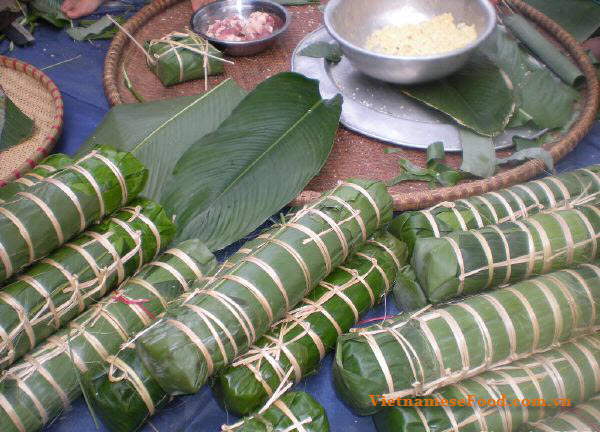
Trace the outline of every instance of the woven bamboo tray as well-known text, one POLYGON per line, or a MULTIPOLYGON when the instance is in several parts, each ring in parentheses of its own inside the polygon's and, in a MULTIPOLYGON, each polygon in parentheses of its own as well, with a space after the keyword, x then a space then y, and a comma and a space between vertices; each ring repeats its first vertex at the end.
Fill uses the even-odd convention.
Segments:
MULTIPOLYGON (((351 177, 357 177, 386 180, 398 175, 397 158, 406 158, 423 167, 425 160, 425 151, 406 149, 394 154, 385 153, 386 144, 354 133, 340 126, 336 138, 334 148, 323 170, 296 199, 294 204, 303 204, 313 200, 323 191, 332 187, 340 180, 351 177)), ((106 93, 111 104, 131 103, 136 101, 124 84, 123 73, 124 67, 136 90, 148 101, 204 92, 204 81, 195 81, 165 88, 146 66, 144 54, 121 31, 114 38, 105 60, 104 81, 106 93)), ((515 10, 534 22, 551 37, 581 68, 587 79, 587 85, 582 91, 582 103, 581 114, 570 130, 546 145, 556 162, 572 150, 587 133, 594 123, 599 101, 599 85, 594 68, 585 52, 573 37, 553 21, 520 0, 507 0, 515 10)), ((292 17, 292 22, 288 31, 273 48, 259 55, 248 58, 234 58, 236 65, 226 65, 226 77, 233 77, 242 87, 249 90, 271 75, 290 69, 290 61, 293 50, 304 36, 322 24, 322 14, 315 5, 289 7, 292 17)), ((395 210, 401 210, 423 208, 443 201, 454 200, 502 188, 525 181, 541 173, 545 166, 540 160, 532 160, 514 168, 503 170, 491 178, 463 183, 453 187, 430 190, 425 184, 410 182, 391 187, 395 210)), ((156 0, 141 10, 125 24, 125 28, 140 41, 161 37, 174 30, 180 30, 188 26, 192 12, 189 0, 156 0)), ((450 166, 459 167, 461 162, 461 155, 448 155, 446 160, 450 166)), ((209 86, 213 86, 224 77, 209 77, 209 86)), ((508 152, 498 152, 499 156, 504 156, 508 152)))
POLYGON ((63 122, 63 100, 57 87, 51 79, 42 71, 28 64, 7 56, 0 56, 0 85, 8 97, 27 115, 34 120, 35 125, 32 135, 21 143, 0 153, 0 186, 19 177, 33 168, 42 159, 49 154, 60 134, 63 122))

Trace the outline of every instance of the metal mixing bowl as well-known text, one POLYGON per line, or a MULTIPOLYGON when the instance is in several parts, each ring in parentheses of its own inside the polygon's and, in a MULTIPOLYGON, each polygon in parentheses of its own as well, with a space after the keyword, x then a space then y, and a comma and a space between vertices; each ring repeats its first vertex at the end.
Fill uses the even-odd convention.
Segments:
POLYGON ((478 46, 485 41, 495 27, 496 21, 496 12, 490 0, 330 0, 325 9, 325 25, 330 34, 340 45, 342 51, 355 68, 376 79, 399 84, 415 84, 442 78, 460 69, 469 59, 478 46), (452 13, 457 24, 463 22, 469 25, 474 25, 478 36, 476 40, 462 48, 439 54, 427 56, 395 56, 376 53, 365 48, 367 38, 375 31, 389 25, 399 26, 418 23, 445 13, 452 13))
POLYGON ((273 45, 278 37, 286 31, 289 26, 291 17, 285 8, 278 3, 268 0, 223 0, 219 0, 208 4, 198 10, 192 15, 191 22, 192 29, 202 37, 210 42, 213 46, 231 56, 248 56, 253 55, 265 50, 273 45), (223 19, 229 16, 241 14, 244 17, 248 17, 251 13, 256 11, 270 13, 281 20, 281 26, 275 29, 273 33, 269 36, 264 38, 248 41, 224 41, 207 36, 205 32, 212 23, 217 19, 223 19))

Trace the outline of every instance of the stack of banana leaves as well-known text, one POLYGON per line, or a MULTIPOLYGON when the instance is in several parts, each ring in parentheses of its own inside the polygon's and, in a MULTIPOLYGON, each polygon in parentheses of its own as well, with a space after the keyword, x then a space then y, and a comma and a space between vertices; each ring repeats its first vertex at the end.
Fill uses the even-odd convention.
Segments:
POLYGON ((251 250, 241 261, 206 287, 191 294, 178 307, 171 310, 154 326, 137 339, 136 348, 143 362, 162 389, 171 394, 195 393, 209 377, 231 363, 235 357, 243 353, 278 320, 284 318, 286 313, 298 303, 322 280, 382 226, 386 225, 392 218, 392 200, 383 183, 361 180, 354 180, 342 183, 314 203, 302 209, 290 220, 262 235, 244 247, 251 250))
POLYGON ((329 424, 327 416, 322 406, 308 394, 303 392, 291 392, 285 394, 266 405, 258 412, 252 416, 244 418, 239 422, 232 425, 222 426, 222 432, 265 432, 278 431, 319 432, 330 432, 329 424))
MULTIPOLYGON (((582 336, 551 350, 505 366, 500 366, 472 378, 444 387, 427 397, 414 399, 397 399, 385 401, 387 405, 374 418, 378 432, 439 431, 453 431, 457 432, 484 431, 507 432, 533 429, 525 427, 525 423, 533 421, 535 425, 541 419, 555 414, 562 408, 584 402, 600 391, 600 333, 587 336, 582 336)), ((599 423, 595 420, 591 429, 575 427, 559 428, 560 432, 595 430, 599 423)), ((588 416, 579 419, 585 420, 588 416)))
POLYGON ((562 265, 573 265, 583 258, 579 252, 586 249, 584 244, 577 244, 577 236, 591 236, 594 241, 599 230, 596 217, 580 220, 577 216, 571 231, 565 229, 565 224, 572 220, 568 213, 557 213, 552 216, 556 221, 543 216, 533 219, 534 227, 520 221, 538 213, 571 208, 578 205, 598 203, 600 191, 600 165, 594 165, 555 177, 551 176, 509 188, 454 202, 445 202, 425 210, 403 213, 391 223, 390 232, 408 244, 410 254, 414 253, 411 269, 408 265, 398 277, 394 291, 395 300, 403 310, 416 310, 425 306, 430 302, 437 303, 459 295, 473 293, 484 288, 499 284, 516 282, 523 273, 528 277, 550 269, 558 269, 562 265), (487 264, 493 260, 494 278, 481 286, 479 279, 489 276, 485 269, 474 268, 483 260, 487 264), (440 263, 447 257, 449 265, 427 275, 433 263, 424 263, 437 253, 440 263), (532 253, 537 253, 536 260, 527 266, 522 261, 533 243, 532 253), (464 258, 465 274, 449 275, 453 264, 460 266, 464 258), (573 250, 564 251, 560 243, 564 241, 570 246, 570 234, 575 238, 573 250), (568 260, 574 254, 573 261, 565 263, 555 254, 563 253, 568 260), (474 229, 482 235, 456 233, 474 229), (449 238, 441 242, 434 239, 440 238, 449 238), (547 260, 546 266, 541 265, 543 260, 547 260), (452 248, 447 253, 444 248, 452 248))
MULTIPOLYGON (((157 260, 146 265, 134 276, 121 285, 117 291, 72 321, 68 327, 62 330, 32 351, 29 355, 6 371, 0 380, 0 423, 3 431, 28 432, 38 430, 68 407, 70 402, 81 395, 80 375, 101 373, 104 364, 116 354, 122 344, 135 334, 151 324, 155 316, 164 312, 167 304, 198 281, 213 273, 216 266, 216 259, 199 240, 189 240, 165 252, 157 260)), ((121 412, 119 417, 127 414, 121 412)))
POLYGON ((523 432, 552 432, 575 431, 596 431, 600 425, 600 395, 596 395, 584 403, 574 406, 555 416, 536 421, 529 422, 520 429, 523 432))
POLYGON ((105 147, 100 147, 75 163, 40 181, 26 190, 17 192, 16 197, 0 205, 0 284, 35 261, 46 256, 53 250, 84 230, 93 222, 99 221, 105 216, 124 206, 140 192, 144 186, 147 176, 147 170, 138 160, 129 153, 121 152, 105 147))
POLYGON ((53 154, 44 159, 33 169, 15 181, 3 185, 0 189, 0 204, 15 198, 17 193, 25 190, 37 183, 41 180, 52 175, 61 170, 67 167, 73 163, 73 159, 66 155, 62 154, 53 154))
POLYGON ((340 396, 360 414, 372 414, 379 410, 382 400, 429 395, 438 388, 464 380, 496 367, 504 366, 547 350, 578 336, 595 332, 600 324, 600 262, 582 265, 574 269, 561 270, 488 293, 470 297, 460 302, 418 312, 403 314, 391 320, 344 335, 339 338, 334 366, 334 380, 340 396))
MULTIPOLYGON (((379 301, 389 290, 398 269, 405 261, 406 251, 405 245, 388 233, 381 231, 376 234, 352 256, 327 277, 304 299, 302 303, 252 346, 247 354, 240 357, 232 367, 226 369, 217 380, 216 392, 222 394, 228 411, 243 415, 258 411, 275 395, 315 370, 328 349, 334 347, 337 337, 354 325, 362 313, 379 301)), ((101 375, 84 375, 84 383, 89 390, 87 395, 96 412, 113 431, 125 432, 136 430, 146 419, 170 399, 148 372, 134 350, 135 340, 110 359, 101 375)), ((222 267, 230 268, 247 257, 251 250, 245 246, 222 267)))

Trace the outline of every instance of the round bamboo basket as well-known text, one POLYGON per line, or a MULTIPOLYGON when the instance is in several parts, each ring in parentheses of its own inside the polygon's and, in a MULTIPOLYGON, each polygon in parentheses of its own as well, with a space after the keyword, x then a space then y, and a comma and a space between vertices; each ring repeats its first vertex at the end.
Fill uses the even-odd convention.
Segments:
POLYGON ((0 85, 7 96, 28 116, 34 120, 34 130, 31 136, 19 144, 0 153, 0 187, 4 186, 5 183, 16 179, 33 168, 42 159, 50 153, 61 132, 63 121, 63 102, 60 92, 54 83, 45 73, 33 66, 10 57, 0 56, 0 85))
MULTIPOLYGON (((390 145, 356 134, 340 126, 330 157, 322 170, 292 204, 300 205, 311 201, 343 179, 353 177, 387 180, 398 175, 397 158, 405 158, 423 167, 426 152, 404 148, 398 153, 388 154, 384 151, 390 145)), ((545 145, 557 162, 573 149, 589 131, 594 122, 599 102, 599 85, 595 70, 583 48, 571 35, 549 18, 520 0, 507 0, 514 10, 531 20, 549 36, 582 70, 586 78, 586 86, 581 90, 582 96, 581 114, 569 130, 545 145)), ((204 92, 204 81, 192 81, 165 89, 146 66, 144 55, 121 30, 113 40, 105 60, 104 81, 106 94, 112 105, 136 101, 124 84, 123 73, 125 68, 135 88, 148 101, 204 92)), ((305 35, 322 25, 322 14, 315 5, 289 7, 292 17, 292 22, 288 31, 275 47, 254 57, 235 59, 235 66, 226 65, 226 77, 231 77, 248 90, 275 73, 289 70, 292 51, 305 35)), ((513 168, 500 170, 495 176, 486 179, 464 182, 456 186, 429 190, 425 184, 408 182, 390 188, 396 211, 423 208, 445 201, 456 200, 521 183, 543 172, 545 167, 541 160, 532 160, 513 168)), ((192 13, 189 0, 156 0, 141 10, 123 26, 139 41, 161 37, 174 30, 189 27, 189 19, 192 13)), ((461 155, 447 155, 446 161, 450 166, 460 167, 461 155)), ((209 77, 209 88, 224 78, 209 77)), ((497 154, 503 157, 511 152, 502 151, 497 154)))

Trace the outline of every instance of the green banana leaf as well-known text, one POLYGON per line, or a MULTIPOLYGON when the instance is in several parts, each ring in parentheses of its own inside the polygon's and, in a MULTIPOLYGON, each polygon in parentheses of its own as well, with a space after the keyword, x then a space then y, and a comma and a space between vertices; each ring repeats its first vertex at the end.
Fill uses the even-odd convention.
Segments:
POLYGON ((479 134, 487 136, 495 136, 504 130, 515 108, 513 89, 513 85, 507 75, 497 66, 485 56, 477 55, 462 69, 446 78, 429 83, 402 88, 404 93, 424 103, 449 115, 460 124, 471 129, 479 134))
POLYGON ((51 178, 44 179, 25 192, 21 192, 18 199, 0 205, 0 282, 7 279, 33 262, 44 257, 57 247, 83 231, 93 222, 98 221, 126 204, 140 192, 146 181, 147 171, 141 163, 129 153, 120 152, 108 147, 101 147, 64 169, 51 178))
POLYGON ((0 86, 0 151, 10 148, 20 143, 25 139, 33 132, 34 124, 33 120, 26 115, 7 97, 0 86))
POLYGON ((487 178, 493 175, 496 169, 496 155, 494 145, 491 138, 477 134, 467 129, 461 128, 459 133, 462 149, 462 159, 461 170, 469 173, 475 176, 483 178, 487 178))
POLYGON ((251 347, 247 353, 241 356, 218 377, 213 388, 223 401, 227 411, 239 415, 246 415, 258 411, 278 389, 317 371, 321 360, 328 350, 334 347, 339 335, 346 332, 358 322, 360 316, 384 298, 390 289, 399 268, 406 262, 407 246, 385 231, 377 233, 351 257, 322 281, 302 302, 251 347))
POLYGON ((211 250, 218 250, 245 236, 259 226, 269 217, 291 201, 322 168, 331 150, 341 111, 342 99, 339 95, 330 100, 322 100, 317 80, 310 80, 299 74, 288 72, 276 75, 263 82, 242 101, 216 131, 205 136, 186 151, 177 164, 165 191, 164 205, 176 216, 180 228, 178 239, 197 237, 204 241, 211 250))
MULTIPOLYGON (((380 298, 387 289, 383 275, 386 274, 388 285, 392 281, 396 266, 395 259, 403 262, 406 251, 404 245, 391 235, 383 231, 376 233, 372 240, 358 250, 363 256, 354 255, 343 264, 344 270, 338 268, 304 299, 304 304, 288 315, 289 319, 299 318, 299 325, 310 304, 320 303, 332 315, 330 319, 338 321, 342 331, 349 328, 354 322, 350 305, 342 299, 350 299, 357 309, 359 314, 380 298), (373 299, 369 296, 367 285, 372 289, 373 299), (334 290, 340 289, 339 294, 333 295, 334 290), (319 296, 324 292, 330 295, 319 296), (329 287, 329 292, 323 287, 329 287)), ((113 432, 130 432, 139 428, 149 416, 161 409, 170 399, 146 369, 134 349, 135 343, 126 343, 107 367, 108 371, 92 376, 86 375, 84 381, 88 381, 91 389, 88 396, 95 410, 113 432), (122 379, 110 379, 108 372, 112 369, 127 372, 122 379)), ((239 409, 235 411, 246 415, 262 407, 268 398, 256 399, 266 394, 263 388, 255 389, 256 381, 246 374, 244 379, 244 369, 240 377, 233 376, 227 379, 230 385, 238 382, 248 398, 246 402, 253 410, 239 409)), ((314 346, 306 336, 291 343, 287 347, 301 357, 303 371, 308 374, 311 368, 317 368, 320 357, 314 346), (302 348, 306 344, 306 356, 302 348), (314 352, 311 356, 308 351, 314 352)), ((328 348, 335 344, 329 338, 338 336, 330 321, 323 318, 319 312, 315 312, 311 317, 306 317, 306 325, 327 327, 327 336, 313 326, 313 330, 328 348)), ((248 249, 244 248, 229 259, 221 268, 216 276, 218 277, 248 256, 248 249)), ((232 406, 228 401, 227 410, 232 413, 232 406)), ((280 385, 270 380, 270 384, 275 388, 280 385)))
POLYGON ((232 80, 227 80, 204 94, 144 103, 118 105, 110 110, 102 123, 84 144, 78 155, 85 154, 96 146, 108 143, 121 150, 130 152, 149 168, 149 177, 142 194, 152 199, 161 200, 163 187, 180 157, 190 146, 204 135, 213 131, 228 117, 235 106, 242 100, 246 93, 232 80))
POLYGON ((285 394, 268 406, 264 408, 255 415, 244 418, 239 422, 235 424, 221 427, 223 432, 290 432, 294 431, 303 432, 329 432, 329 422, 324 408, 314 399, 306 393, 302 392, 291 392, 285 394))
POLYGON ((392 217, 391 198, 384 183, 355 179, 341 183, 314 203, 299 210, 292 219, 274 227, 243 246, 242 251, 247 254, 235 266, 216 278, 206 289, 192 293, 177 307, 169 310, 161 321, 142 335, 136 343, 136 348, 145 365, 164 390, 171 394, 196 393, 213 373, 217 373, 232 362, 237 355, 241 354, 300 301, 325 277, 359 247, 378 229, 387 225, 392 217))
POLYGON ((73 163, 73 159, 66 155, 62 154, 53 154, 43 160, 34 168, 29 172, 25 174, 18 179, 3 186, 0 190, 0 203, 2 203, 15 198, 15 196, 18 192, 23 191, 34 185, 42 179, 47 177, 65 168, 73 163))
POLYGON ((589 38, 600 26, 600 4, 593 0, 523 0, 527 3, 540 11, 558 23, 576 38, 580 43, 589 38))
MULTIPOLYGON (((66 29, 67 34, 75 40, 80 41, 89 40, 112 39, 118 30, 117 26, 113 22, 107 14, 101 18, 86 25, 82 25, 77 27, 70 27, 66 29)), ((119 24, 123 24, 126 20, 122 17, 114 17, 115 21, 119 22, 119 24)))
MULTIPOLYGON (((398 405, 386 407, 373 417, 378 432, 407 432, 428 431, 477 432, 481 431, 508 432, 517 431, 527 421, 535 421, 547 415, 555 415, 561 408, 568 413, 569 406, 581 403, 600 391, 600 381, 597 374, 600 369, 600 334, 575 338, 544 353, 504 366, 498 367, 474 377, 447 386, 430 396, 416 399, 400 399, 398 405), (500 402, 499 406, 489 404, 490 399, 500 402)), ((576 428, 560 429, 560 432, 592 432, 598 429, 576 428)), ((547 432, 552 429, 543 429, 547 432)))
POLYGON ((507 127, 516 127, 531 122, 541 128, 549 127, 556 128, 563 126, 569 122, 573 116, 574 110, 574 103, 579 95, 575 90, 561 81, 555 79, 548 69, 532 61, 519 45, 513 36, 503 31, 496 29, 487 41, 482 45, 481 52, 500 67, 508 76, 514 87, 516 107, 514 114, 507 127))
POLYGON ((600 393, 584 403, 579 404, 554 416, 550 416, 541 420, 526 423, 518 430, 521 432, 541 432, 588 431, 592 432, 597 431, 600 424, 600 393))
POLYGON ((61 6, 64 0, 32 0, 29 4, 33 11, 34 15, 38 16, 56 27, 63 28, 69 25, 71 21, 67 16, 62 13, 61 6))
POLYGON ((379 397, 391 399, 430 395, 442 387, 478 375, 483 372, 545 351, 578 336, 598 332, 600 317, 596 312, 600 304, 600 268, 597 263, 586 264, 572 270, 563 270, 529 280, 485 294, 468 297, 462 301, 412 313, 404 313, 374 326, 359 329, 339 337, 333 373, 338 394, 360 415, 374 414, 382 407, 378 402, 379 397))
MULTIPOLYGON (((70 403, 80 396, 87 377, 102 373, 108 362, 131 337, 151 323, 155 315, 161 314, 169 301, 190 287, 195 281, 212 273, 216 266, 216 259, 199 240, 190 240, 168 250, 154 261, 148 264, 119 287, 118 291, 106 297, 69 323, 68 328, 63 329, 46 342, 35 348, 30 355, 6 371, 0 379, 0 408, 0 423, 3 432, 31 432, 39 430, 67 408, 70 403), (50 384, 53 378, 57 385, 50 384)), ((129 420, 126 409, 112 417, 111 430, 115 430, 112 425, 125 423, 129 420)), ((94 388, 86 387, 86 400, 93 400, 94 388)))
POLYGON ((132 206, 123 208, 113 216, 105 219, 52 253, 45 259, 34 264, 10 284, 4 286, 0 294, 0 327, 4 330, 0 336, 0 370, 9 366, 82 312, 90 305, 101 298, 152 259, 171 241, 175 233, 175 227, 160 205, 153 201, 139 198, 132 202, 132 206))
POLYGON ((518 14, 507 14, 502 19, 503 23, 545 64, 560 77, 563 81, 569 85, 579 84, 580 80, 584 77, 580 69, 541 33, 525 18, 518 14))

